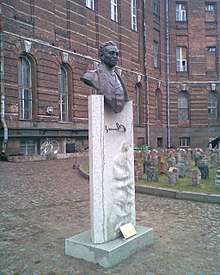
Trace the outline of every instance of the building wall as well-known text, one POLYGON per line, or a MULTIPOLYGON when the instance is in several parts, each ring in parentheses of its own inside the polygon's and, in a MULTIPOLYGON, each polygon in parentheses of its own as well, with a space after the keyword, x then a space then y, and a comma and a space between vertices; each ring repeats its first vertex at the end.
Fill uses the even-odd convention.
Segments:
POLYGON ((219 72, 220 56, 219 44, 220 38, 220 1, 213 1, 216 7, 215 19, 207 17, 206 6, 206 2, 201 0, 189 1, 181 1, 181 3, 185 3, 187 8, 187 22, 177 23, 175 19, 175 11, 176 1, 171 0, 170 5, 169 15, 170 21, 169 27, 170 37, 170 109, 170 122, 171 140, 170 145, 175 147, 179 146, 179 139, 182 137, 189 137, 191 147, 207 147, 209 139, 220 136, 220 117, 218 112, 218 119, 208 119, 208 95, 211 90, 211 84, 216 84, 215 91, 219 98, 220 90, 220 70, 219 72), (184 87, 189 96, 189 120, 184 122, 178 121, 178 103, 177 99, 179 94, 184 87), (188 69, 187 72, 176 72, 176 46, 182 46, 187 48, 188 69), (215 70, 210 71, 208 67, 207 50, 211 46, 216 46, 215 70))
MULTIPOLYGON (((135 101, 135 84, 140 83, 142 93, 141 98, 145 98, 143 70, 143 35, 141 17, 142 19, 142 1, 138 1, 138 32, 131 31, 131 22, 127 12, 131 8, 127 1, 120 1, 119 14, 119 24, 110 19, 110 1, 98 1, 94 11, 86 7, 84 1, 65 1, 58 0, 54 1, 2 1, 1 7, 2 11, 2 21, 4 48, 4 82, 6 98, 5 105, 5 115, 9 131, 8 154, 18 154, 19 147, 12 144, 19 144, 19 140, 26 138, 34 138, 40 145, 46 139, 56 139, 60 145, 60 152, 65 154, 65 140, 69 138, 80 140, 87 138, 87 98, 91 91, 88 87, 81 82, 80 78, 87 69, 92 69, 97 65, 98 57, 98 49, 100 44, 109 40, 115 41, 118 45, 120 52, 119 69, 126 84, 130 99, 135 101), (18 60, 23 53, 32 59, 34 73, 33 104, 33 119, 29 121, 19 120, 18 60), (59 122, 58 72, 60 64, 64 64, 68 67, 70 83, 70 94, 69 113, 70 117, 68 122, 59 122), (53 107, 52 115, 47 113, 47 106, 53 107), (29 50, 27 44, 31 45, 29 50)), ((143 139, 146 144, 145 121, 145 103, 142 99, 142 110, 141 117, 135 140, 143 139)))
MULTIPOLYGON (((138 31, 131 31, 130 1, 124 0, 119 0, 119 23, 110 20, 110 0, 95 1, 95 11, 87 8, 84 0, 66 1, 62 0, 46 1, 25 0, 21 1, 3 0, 1 4, 1 28, 3 32, 4 76, 3 74, 6 99, 5 104, 5 116, 9 131, 8 154, 18 154, 20 150, 20 141, 26 139, 33 139, 37 141, 38 150, 46 140, 57 140, 61 154, 66 152, 66 143, 75 143, 80 150, 87 146, 87 98, 91 91, 88 87, 81 82, 80 78, 87 69, 96 67, 98 60, 98 49, 101 43, 111 40, 117 42, 120 52, 119 70, 128 90, 129 98, 133 100, 135 144, 149 143, 152 147, 165 146, 178 147, 180 137, 189 137, 191 146, 197 147, 206 145, 210 137, 216 137, 220 135, 220 119, 208 119, 208 94, 211 88, 211 84, 216 84, 216 92, 220 94, 220 1, 216 0, 216 20, 207 17, 205 10, 205 1, 201 0, 190 1, 186 0, 181 2, 187 5, 187 23, 177 23, 175 19, 176 9, 176 1, 172 0, 166 1, 158 0, 158 12, 154 12, 153 0, 137 0, 137 13, 138 31), (33 103, 33 119, 29 121, 20 120, 18 115, 19 110, 18 60, 22 53, 31 57, 34 70, 33 103), (68 69, 70 95, 69 100, 69 113, 70 117, 68 122, 59 122, 58 70, 61 64, 65 65, 68 69), (178 120, 178 94, 184 87, 189 95, 189 120, 183 123, 178 120), (188 72, 176 72, 176 46, 185 46, 187 50, 188 72), (217 49, 216 58, 216 71, 207 71, 207 47, 215 45, 217 49), (141 104, 138 119, 135 89, 137 85, 140 89, 141 104), (158 43, 158 53, 159 57, 158 66, 154 64, 154 42, 158 43), (166 15, 166 5, 169 1, 169 25, 167 34, 166 15), (52 115, 47 113, 47 106, 53 107, 52 115), (158 90, 160 94, 158 116, 157 96, 158 90), (169 41, 165 38, 169 35, 169 41), (167 60, 167 50, 169 55, 167 60), (143 21, 145 17, 145 26, 143 21)), ((2 129, 0 135, 4 135, 2 129)))

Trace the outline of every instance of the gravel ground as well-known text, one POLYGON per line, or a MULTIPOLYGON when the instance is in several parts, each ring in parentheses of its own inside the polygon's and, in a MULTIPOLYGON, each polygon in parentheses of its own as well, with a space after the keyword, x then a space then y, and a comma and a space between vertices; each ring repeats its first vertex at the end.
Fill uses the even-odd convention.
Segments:
POLYGON ((157 275, 161 274, 170 275, 220 275, 220 205, 168 199, 141 194, 136 195, 137 224, 154 228, 155 236, 155 242, 153 246, 137 253, 113 268, 106 270, 96 265, 64 255, 64 239, 89 229, 89 198, 88 181, 81 177, 73 167, 73 159, 66 160, 55 160, 36 162, 22 162, 18 163, 0 162, 0 274, 55 275, 55 274, 88 275, 114 274, 133 275, 157 275))

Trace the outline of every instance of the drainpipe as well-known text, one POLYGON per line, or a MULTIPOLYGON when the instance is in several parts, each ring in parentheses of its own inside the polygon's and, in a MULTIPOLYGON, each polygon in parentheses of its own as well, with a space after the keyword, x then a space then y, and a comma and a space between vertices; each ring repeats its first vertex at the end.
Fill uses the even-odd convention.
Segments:
POLYGON ((146 132, 145 134, 146 144, 150 145, 149 144, 149 114, 148 97, 148 82, 146 66, 146 41, 147 37, 146 22, 146 0, 143 0, 143 26, 142 24, 143 32, 143 68, 144 74, 145 92, 145 106, 146 110, 145 123, 145 128, 146 132))
POLYGON ((166 62, 166 84, 167 102, 167 148, 170 148, 171 144, 170 143, 170 83, 170 59, 170 54, 169 35, 169 0, 166 0, 166 21, 166 62))
POLYGON ((3 40, 3 33, 1 30, 0 35, 0 52, 1 50, 0 59, 0 64, 1 62, 0 69, 0 81, 1 85, 0 89, 1 101, 1 123, 4 130, 4 138, 3 140, 1 154, 5 155, 5 153, 8 141, 8 129, 7 124, 5 120, 5 95, 4 70, 4 50, 3 45, 4 47, 3 40))

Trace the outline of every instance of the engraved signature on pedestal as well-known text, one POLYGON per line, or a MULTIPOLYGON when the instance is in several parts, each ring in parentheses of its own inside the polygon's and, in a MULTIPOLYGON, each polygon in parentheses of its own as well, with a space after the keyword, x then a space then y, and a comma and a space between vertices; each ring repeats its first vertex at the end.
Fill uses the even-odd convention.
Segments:
POLYGON ((116 123, 116 127, 114 128, 110 128, 106 125, 105 124, 105 129, 106 133, 111 132, 109 131, 113 131, 126 132, 126 127, 124 125, 117 122, 116 123))

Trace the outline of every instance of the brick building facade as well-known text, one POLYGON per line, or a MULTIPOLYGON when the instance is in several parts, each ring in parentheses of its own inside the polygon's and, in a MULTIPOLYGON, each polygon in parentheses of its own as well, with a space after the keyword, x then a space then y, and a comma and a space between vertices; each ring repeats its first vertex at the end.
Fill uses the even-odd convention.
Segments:
POLYGON ((49 142, 56 153, 70 153, 87 147, 87 97, 91 92, 89 88, 81 82, 80 78, 87 69, 96 67, 98 60, 98 48, 101 43, 111 40, 116 42, 120 51, 120 60, 117 68, 127 87, 129 98, 133 100, 134 110, 134 122, 135 144, 147 143, 154 147, 202 146, 206 148, 209 138, 220 137, 220 104, 219 100, 220 82, 220 0, 206 2, 202 0, 187 1, 159 0, 101 0, 44 0, 2 0, 0 5, 1 51, 1 127, 0 134, 2 151, 6 150, 6 154, 42 154, 47 150, 49 142))

